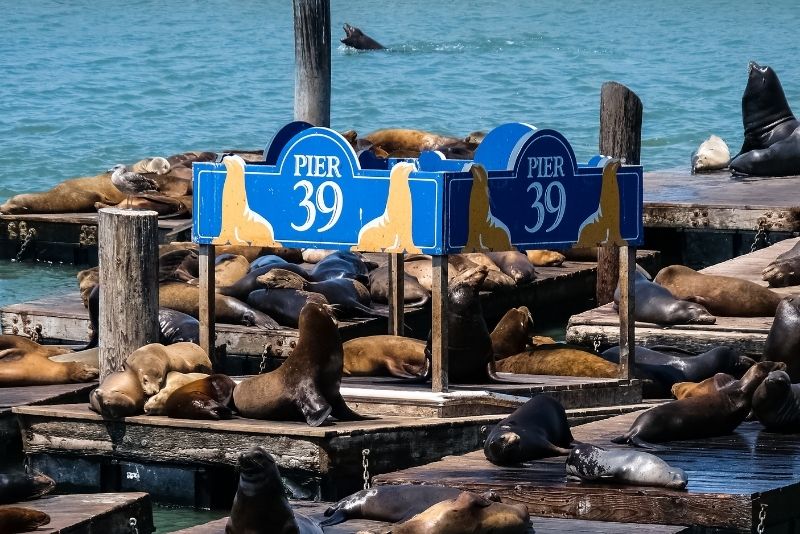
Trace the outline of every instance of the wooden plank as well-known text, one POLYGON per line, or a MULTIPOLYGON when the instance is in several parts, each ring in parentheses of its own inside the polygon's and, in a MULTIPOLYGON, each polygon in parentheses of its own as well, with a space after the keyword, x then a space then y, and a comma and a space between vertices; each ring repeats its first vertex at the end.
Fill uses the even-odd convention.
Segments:
MULTIPOLYGON (((130 521, 134 518, 136 528, 139 534, 149 534, 155 531, 150 498, 146 493, 99 493, 89 494, 55 495, 11 505, 34 509, 46 513, 50 516, 50 524, 36 529, 37 533, 62 534, 91 534, 125 532, 130 532, 130 521)), ((1 510, 7 506, 0 506, 1 510)))
POLYGON ((434 256, 432 262, 432 318, 430 340, 431 338, 432 382, 432 390, 436 392, 448 391, 449 383, 448 333, 448 313, 449 301, 448 278, 448 260, 446 255, 442 256, 434 256))
MULTIPOLYGON (((449 457, 432 464, 375 477, 374 484, 424 483, 441 484, 477 491, 492 489, 509 501, 526 503, 534 515, 610 521, 691 525, 732 529, 738 532, 750 532, 760 502, 771 501, 770 512, 776 515, 767 524, 780 524, 800 518, 800 512, 794 504, 800 496, 800 467, 796 461, 800 454, 800 442, 797 435, 765 434, 758 422, 743 423, 732 435, 709 439, 671 442, 662 449, 652 452, 674 466, 683 468, 689 476, 687 491, 668 490, 663 488, 579 483, 566 480, 563 457, 530 462, 521 467, 500 467, 489 463, 480 451, 456 457, 449 457)), ((640 413, 631 413, 572 428, 576 440, 610 448, 623 447, 612 443, 610 439, 626 431, 640 413)))
POLYGON ((634 316, 635 304, 634 293, 636 264, 634 254, 632 258, 633 247, 624 246, 620 250, 620 274, 619 278, 620 296, 619 316, 620 322, 620 336, 619 377, 630 380, 633 376, 632 370, 635 365, 635 325, 634 316))
POLYGON ((405 336, 404 319, 404 257, 402 253, 390 253, 388 274, 389 282, 389 333, 394 335, 405 336))
POLYGON ((13 387, 0 388, 0 415, 10 414, 13 406, 52 404, 62 403, 74 398, 71 402, 77 402, 82 399, 88 400, 88 392, 97 385, 97 381, 86 383, 66 384, 13 387))

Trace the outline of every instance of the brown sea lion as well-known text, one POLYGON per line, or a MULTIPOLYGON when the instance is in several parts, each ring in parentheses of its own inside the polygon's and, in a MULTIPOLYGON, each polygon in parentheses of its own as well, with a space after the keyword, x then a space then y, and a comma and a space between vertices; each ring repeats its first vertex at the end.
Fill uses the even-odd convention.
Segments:
POLYGON ((55 487, 56 483, 52 478, 37 471, 30 469, 26 469, 25 471, 17 470, 6 472, 0 472, 0 504, 10 504, 22 501, 39 498, 51 492, 55 487))
MULTIPOLYGON (((259 326, 265 328, 278 328, 278 324, 274 319, 236 299, 225 295, 215 294, 215 317, 218 322, 232 324, 239 324, 247 326, 259 326)), ((177 310, 197 318, 199 311, 199 286, 178 282, 168 282, 159 284, 159 306, 177 310)))
POLYGON ((98 202, 116 205, 126 197, 111 183, 111 173, 104 173, 95 176, 71 179, 62 182, 45 192, 20 194, 10 198, 4 204, 0 205, 0 213, 9 214, 32 213, 67 213, 95 211, 94 204, 98 202))
POLYGON ((271 288, 269 289, 259 289, 251 292, 247 300, 247 304, 275 319, 279 325, 297 328, 304 308, 309 302, 327 306, 330 304, 322 294, 293 289, 271 288))
POLYGON ((315 264, 317 263, 335 251, 334 250, 318 249, 302 249, 302 258, 305 263, 315 264))
POLYGON ((188 282, 196 280, 199 275, 199 259, 197 251, 192 249, 174 249, 159 254, 159 282, 175 281, 188 282))
POLYGON ((407 151, 418 156, 420 152, 428 150, 432 151, 445 147, 467 145, 462 139, 453 137, 440 135, 419 130, 403 129, 382 129, 370 133, 362 137, 364 139, 368 141, 390 153, 398 151, 407 151))
POLYGON ((158 343, 154 343, 143 346, 131 353, 126 360, 125 367, 132 370, 136 375, 146 396, 155 395, 164 386, 168 373, 172 371, 183 373, 201 372, 210 374, 212 365, 208 357, 203 350, 196 343, 182 342, 166 346, 158 343))
POLYGON ((80 271, 77 274, 78 284, 82 302, 87 309, 89 296, 94 287, 99 284, 99 267, 94 267, 80 271))
POLYGON ((567 376, 580 376, 600 378, 616 378, 619 374, 618 367, 597 354, 582 347, 557 343, 552 345, 543 345, 537 346, 532 350, 510 356, 496 362, 496 371, 520 374, 529 374, 567 376))
POLYGON ((222 287, 229 286, 235 283, 245 276, 249 272, 250 263, 243 255, 225 254, 219 255, 215 258, 215 281, 217 287, 222 287))
POLYGON ((440 502, 405 522, 392 527, 387 531, 393 534, 457 534, 469 532, 471 534, 523 534, 528 532, 531 524, 527 506, 523 504, 510 505, 492 501, 482 496, 469 492, 463 492, 455 499, 440 502))
POLYGON ((4 534, 14 534, 35 531, 39 527, 50 523, 50 516, 42 511, 29 508, 14 506, 5 506, 0 508, 0 531, 4 534))
POLYGON ((121 371, 113 372, 107 376, 99 386, 90 393, 90 408, 101 415, 114 419, 142 414, 145 401, 145 394, 138 376, 132 369, 125 368, 121 371))
POLYGON ((238 460, 240 477, 238 486, 231 509, 231 513, 225 528, 225 534, 323 534, 322 529, 314 522, 305 516, 293 512, 287 500, 280 474, 273 458, 262 446, 256 446, 246 452, 241 453, 238 460))
MULTIPOLYGON (((499 268, 491 269, 487 268, 487 274, 482 286, 482 291, 489 291, 508 290, 513 289, 516 285, 514 279, 502 272, 499 268)), ((452 276, 448 273, 449 282, 452 282, 453 278, 464 271, 475 268, 478 264, 471 260, 464 254, 453 254, 448 256, 448 265, 453 268, 454 272, 452 276)))
POLYGON ((742 378, 720 389, 704 395, 680 399, 656 406, 639 415, 626 433, 610 441, 621 444, 626 443, 647 448, 652 447, 651 443, 679 440, 699 439, 725 435, 734 431, 738 425, 744 421, 750 411, 754 392, 774 367, 774 362, 760 362, 748 370, 742 378))
POLYGON ((171 168, 183 166, 191 168, 193 162, 214 161, 217 157, 217 153, 206 151, 191 151, 172 155, 166 158, 171 168))
POLYGON ((71 352, 67 349, 43 346, 25 337, 13 335, 0 335, 0 387, 59 384, 88 382, 96 379, 99 374, 99 369, 81 362, 58 362, 50 360, 48 357, 71 352))
POLYGON ((791 296, 782 299, 777 308, 776 313, 765 342, 763 358, 767 360, 786 363, 787 367, 786 371, 794 382, 800 381, 800 297, 791 296))
MULTIPOLYGON (((490 365, 493 361, 493 352, 491 338, 481 308, 479 293, 488 271, 485 266, 477 266, 460 273, 451 280, 448 289, 448 297, 449 301, 447 317, 448 339, 448 352, 450 361, 449 378, 452 383, 484 383, 490 380, 490 365)), ((432 343, 430 336, 426 345, 426 357, 431 358, 432 343)))
POLYGON ((752 407, 755 418, 763 424, 768 431, 777 432, 790 432, 794 433, 800 431, 800 384, 792 384, 789 376, 784 370, 773 370, 756 390, 753 396, 752 407))
POLYGON ((400 336, 388 335, 375 335, 356 338, 348 341, 343 344, 344 357, 343 374, 349 376, 393 376, 401 378, 421 378, 427 376, 429 369, 429 361, 425 356, 425 341, 400 336))
POLYGON ((514 279, 517 285, 531 282, 536 279, 536 272, 532 264, 525 254, 515 251, 507 251, 505 252, 489 252, 485 254, 500 268, 500 270, 504 273, 514 279))
POLYGON ((155 193, 142 193, 130 198, 130 205, 128 205, 127 199, 117 204, 108 204, 101 202, 95 202, 94 207, 98 210, 104 208, 113 207, 140 210, 147 210, 154 211, 158 213, 159 218, 176 218, 188 215, 189 212, 183 202, 175 198, 166 195, 155 193))
POLYGON ((202 373, 183 373, 174 371, 170 371, 167 375, 165 385, 154 395, 147 400, 144 406, 145 413, 149 415, 164 415, 166 401, 173 392, 184 385, 199 379, 204 378, 209 375, 202 373))
POLYGON ((528 259, 533 266, 561 266, 565 260, 565 256, 559 252, 547 250, 527 250, 526 253, 528 259))
POLYGON ((727 276, 702 274, 688 267, 679 264, 662 268, 653 280, 669 290, 675 297, 699 303, 714 315, 750 317, 757 316, 773 316, 781 299, 780 295, 762 286, 750 281, 727 276))
POLYGON ((762 272, 762 279, 768 282, 770 287, 781 287, 792 286, 800 284, 800 241, 798 241, 791 249, 777 256, 762 272))
POLYGON ((131 172, 140 173, 153 173, 161 175, 165 174, 170 171, 171 166, 170 162, 165 158, 156 156, 158 157, 151 157, 140 160, 130 166, 129 168, 131 172))
POLYGON ((165 406, 165 414, 171 418, 198 419, 208 419, 212 420, 231 419, 232 411, 230 406, 234 389, 236 385, 231 378, 223 374, 214 374, 188 383, 176 389, 167 399, 165 406))
MULTIPOLYGON (((424 288, 414 276, 404 272, 403 298, 405 306, 421 307, 427 304, 431 299, 430 291, 424 288)), ((388 303, 390 298, 389 287, 389 271, 388 266, 382 266, 369 272, 369 285, 371 298, 374 302, 383 303, 388 303)))
POLYGON ((674 384, 671 389, 672 394, 675 399, 679 399, 708 394, 714 392, 736 380, 736 378, 726 373, 718 373, 711 377, 699 382, 679 382, 674 384))
POLYGON ((287 359, 277 370, 245 379, 234 389, 234 404, 243 417, 273 420, 304 420, 311 426, 320 426, 330 414, 340 420, 356 420, 362 418, 346 405, 339 390, 343 368, 343 350, 338 328, 332 317, 332 312, 324 305, 310 301, 302 310, 299 320, 299 338, 295 348, 287 359))
POLYGON ((501 319, 490 334, 495 359, 497 360, 523 352, 531 339, 533 332, 533 319, 531 314, 527 307, 522 306, 517 308, 513 308, 507 312, 501 319))
POLYGON ((263 289, 263 287, 258 281, 258 277, 263 275, 273 269, 279 268, 290 271, 306 279, 310 279, 310 275, 304 268, 299 265, 293 264, 287 262, 277 263, 278 262, 255 268, 251 267, 251 271, 245 276, 235 283, 229 286, 217 288, 217 292, 222 295, 233 297, 243 301, 246 301, 250 293, 258 289, 263 289))

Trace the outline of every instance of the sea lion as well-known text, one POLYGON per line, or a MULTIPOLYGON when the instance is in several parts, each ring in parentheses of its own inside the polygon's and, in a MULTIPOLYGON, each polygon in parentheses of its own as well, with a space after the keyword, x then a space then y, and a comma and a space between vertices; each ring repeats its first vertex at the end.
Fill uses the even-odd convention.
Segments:
POLYGON ((620 199, 617 173, 621 165, 621 160, 613 158, 604 163, 600 193, 597 210, 586 218, 580 226, 578 240, 574 246, 579 247, 588 247, 600 245, 612 245, 623 246, 628 243, 622 238, 620 231, 620 199))
POLYGON ((490 200, 489 180, 487 170, 481 164, 472 164, 469 169, 472 176, 472 182, 469 203, 468 228, 467 242, 461 252, 505 251, 512 250, 510 232, 506 224, 495 216, 491 211, 490 200))
POLYGON ((167 399, 164 407, 166 415, 171 418, 198 419, 206 419, 213 420, 230 419, 233 413, 230 406, 234 389, 236 385, 231 378, 223 374, 214 374, 185 384, 176 389, 167 399))
POLYGON ((217 157, 217 153, 206 151, 191 151, 172 155, 166 158, 171 167, 174 168, 181 166, 187 167, 191 169, 193 162, 214 161, 217 157))
POLYGON ((306 249, 302 249, 302 257, 304 262, 312 264, 316 264, 317 263, 335 251, 336 250, 316 249, 312 249, 308 248, 306 249))
POLYGON ((0 213, 9 214, 32 213, 61 213, 90 212, 95 211, 94 203, 99 202, 107 204, 118 204, 126 197, 111 183, 111 173, 104 173, 90 177, 84 177, 67 180, 61 182, 46 192, 30 193, 16 195, 8 199, 4 204, 0 205, 0 213))
POLYGON ((160 329, 159 344, 167 345, 179 342, 191 342, 199 345, 199 321, 195 318, 187 314, 167 308, 159 308, 159 325, 160 329))
POLYGON ((344 357, 343 374, 349 376, 394 376, 400 378, 425 378, 429 372, 429 361, 425 355, 425 341, 400 336, 388 335, 374 335, 352 339, 343 344, 344 357))
POLYGON ((279 264, 288 264, 289 262, 277 255, 268 254, 268 255, 259 256, 250 263, 249 272, 251 272, 262 267, 274 265, 279 264))
POLYGON ((88 300, 92 290, 99 284, 99 267, 92 267, 78 272, 76 276, 77 277, 81 299, 85 307, 88 308, 88 300))
POLYGON ((4 473, 0 472, 0 504, 9 504, 41 497, 49 493, 54 489, 56 484, 54 480, 48 476, 34 470, 27 469, 23 471, 16 470, 4 473))
POLYGON ((145 394, 138 376, 132 369, 123 368, 123 370, 111 373, 103 381, 98 388, 94 389, 90 394, 90 408, 105 417, 114 419, 142 414, 145 401, 145 394))
POLYGON ((13 506, 0 507, 0 531, 4 534, 11 534, 35 531, 39 527, 50 523, 50 516, 42 511, 29 508, 13 506))
MULTIPOLYGON (((450 362, 449 378, 452 383, 484 383, 490 380, 489 366, 493 361, 493 352, 491 338, 483 316, 479 297, 479 293, 488 271, 485 266, 477 266, 458 274, 450 283, 448 289, 448 297, 449 301, 447 317, 448 337, 448 351, 450 362)), ((429 335, 425 351, 426 357, 431 358, 432 343, 429 335)))
POLYGON ((189 282, 197 279, 199 275, 199 257, 197 251, 192 249, 174 249, 159 254, 159 273, 158 278, 159 282, 174 281, 189 282))
POLYGON ((204 350, 194 343, 180 342, 167 346, 157 343, 148 344, 137 349, 128 356, 125 362, 125 367, 132 370, 136 375, 146 396, 155 395, 163 386, 170 371, 185 373, 197 372, 210 373, 212 365, 204 350))
POLYGON ((311 279, 318 282, 334 278, 351 278, 357 280, 367 286, 369 282, 368 275, 369 270, 367 265, 359 254, 347 251, 336 251, 323 259, 316 264, 309 274, 311 279))
MULTIPOLYGON (((715 347, 703 353, 695 355, 684 353, 673 347, 661 347, 657 350, 636 345, 633 375, 643 381, 643 395, 648 398, 665 398, 669 396, 673 385, 680 382, 699 382, 713 376, 717 373, 728 373, 738 379, 755 364, 754 360, 727 346, 715 347)), ((619 364, 619 346, 609 348, 601 356, 614 364, 619 364)))
POLYGON ((791 296, 782 299, 778 306, 769 332, 765 342, 763 358, 767 360, 786 363, 787 367, 786 371, 794 382, 800 381, 800 297, 791 296))
POLYGON ((140 173, 153 173, 161 175, 165 174, 170 170, 171 166, 170 162, 166 158, 160 157, 152 157, 143 159, 131 165, 130 170, 131 172, 140 173))
POLYGON ((364 139, 390 153, 405 151, 417 157, 421 151, 432 151, 439 150, 444 147, 455 146, 472 146, 457 138, 419 130, 405 129, 381 129, 363 136, 364 139))
POLYGON ((705 140, 691 156, 691 170, 692 174, 707 172, 723 169, 727 167, 730 160, 730 152, 728 147, 722 139, 716 135, 712 135, 705 140))
POLYGON ((673 265, 661 269, 653 281, 668 290, 677 298, 697 302, 706 308, 712 315, 749 317, 760 316, 773 316, 781 299, 780 295, 762 286, 750 281, 727 276, 703 274, 683 265, 673 265))
POLYGON ((736 159, 752 150, 764 149, 786 138, 796 130, 800 124, 795 118, 788 104, 782 87, 777 75, 770 66, 762 66, 752 60, 748 65, 748 81, 742 97, 742 117, 744 129, 744 140, 741 149, 730 165, 732 170, 736 164, 736 159))
POLYGON ((310 279, 309 273, 302 267, 295 264, 284 262, 275 262, 270 264, 257 267, 251 270, 248 274, 238 281, 230 286, 216 288, 219 294, 232 297, 242 301, 246 301, 249 294, 257 289, 263 289, 262 285, 258 283, 258 277, 268 273, 270 270, 278 268, 290 271, 306 279, 310 279))
POLYGON ((257 446, 239 455, 239 482, 225 530, 225 534, 323 534, 322 529, 307 517, 293 513, 286 497, 280 474, 273 458, 263 447, 257 446))
POLYGON ((531 282, 536 279, 536 272, 527 255, 516 251, 508 251, 504 252, 487 252, 486 254, 499 268, 504 273, 514 279, 517 285, 531 282))
POLYGON ((244 277, 249 272, 250 262, 244 256, 231 254, 224 254, 215 257, 215 282, 217 286, 222 287, 229 286, 235 283, 244 277))
MULTIPOLYGON (((703 305, 674 297, 670 290, 657 283, 649 281, 642 273, 636 270, 634 285, 634 296, 636 304, 634 311, 634 317, 636 321, 647 322, 662 325, 693 324, 714 324, 717 320, 703 305)), ((620 291, 619 286, 615 289, 614 298, 615 307, 619 307, 620 291)))
POLYGON ((507 311, 492 331, 490 335, 494 357, 497 360, 520 353, 524 351, 533 334, 533 319, 531 314, 527 307, 521 306, 507 311))
MULTIPOLYGON (((249 326, 257 326, 271 329, 279 326, 275 320, 261 312, 252 308, 238 299, 217 293, 215 297, 215 318, 219 323, 238 324, 249 326)), ((199 311, 199 287, 185 283, 175 282, 168 282, 159 284, 159 305, 165 307, 176 310, 197 318, 199 311)))
MULTIPOLYGON (((405 306, 421 307, 427 304, 431 299, 430 291, 424 288, 414 276, 404 272, 403 300, 405 306)), ((371 298, 374 302, 383 303, 388 303, 390 298, 389 287, 389 271, 388 266, 382 266, 369 272, 369 285, 371 298)))
POLYGON ((154 395, 148 399, 144 405, 144 410, 147 415, 163 415, 166 413, 165 408, 166 401, 173 392, 184 385, 197 380, 207 377, 208 375, 204 373, 186 373, 171 371, 167 374, 165 385, 154 395))
POLYGON ((725 373, 716 373, 714 376, 699 382, 679 382, 672 385, 671 392, 675 399, 680 399, 708 394, 714 392, 736 380, 735 376, 725 373))
POLYGON ((275 371, 247 378, 237 385, 234 391, 234 404, 243 417, 277 420, 304 420, 311 426, 320 426, 330 414, 340 420, 356 420, 362 418, 347 406, 339 391, 343 366, 343 349, 338 329, 328 308, 316 302, 310 302, 304 306, 299 319, 299 337, 296 347, 281 366, 275 371))
POLYGON ((557 251, 543 250, 527 250, 526 255, 531 264, 535 266, 561 266, 566 259, 565 255, 557 251))
POLYGON ((792 384, 789 374, 782 370, 773 370, 757 388, 752 398, 752 409, 756 419, 762 423, 769 432, 788 432, 795 433, 800 431, 800 384, 792 384))
POLYGON ((483 496, 464 491, 457 498, 437 503, 403 523, 393 525, 388 531, 384 530, 380 534, 458 534, 462 533, 479 534, 524 534, 528 532, 531 524, 527 506, 523 504, 510 505, 492 501, 483 496))
POLYGON ((564 376, 582 376, 600 378, 617 378, 619 374, 618 367, 603 358, 598 354, 583 347, 561 343, 557 343, 550 345, 539 345, 530 350, 504 358, 495 363, 496 371, 519 374, 530 374, 564 376))
POLYGON ((0 335, 0 387, 6 387, 91 382, 99 376, 99 369, 81 362, 59 362, 50 360, 49 357, 69 352, 68 349, 44 346, 21 336, 11 335, 0 335))
POLYGON ((733 432, 740 423, 744 421, 750 411, 752 398, 756 389, 774 367, 774 362, 760 362, 748 370, 742 378, 718 390, 702 396, 691 397, 673 401, 653 407, 639 415, 626 433, 611 440, 613 443, 633 445, 652 449, 651 443, 655 443, 679 440, 700 439, 724 435, 733 432))
POLYGON ((415 171, 414 164, 407 162, 399 162, 390 171, 388 191, 384 212, 379 216, 371 220, 362 226, 358 234, 357 245, 353 246, 352 250, 399 253, 405 252, 412 253, 422 252, 413 242, 412 227, 412 198, 409 181, 410 174, 415 171))
POLYGON ((674 468, 658 457, 641 451, 614 449, 610 450, 586 443, 575 444, 567 458, 566 465, 567 478, 593 482, 608 482, 634 485, 657 486, 680 490, 685 489, 689 479, 681 468, 674 468))
POLYGON ((557 400, 544 394, 536 395, 494 426, 488 434, 484 444, 484 452, 487 459, 494 464, 502 466, 516 465, 529 461, 549 457, 569 454, 573 439, 564 408, 557 400))
POLYGON ((385 49, 385 47, 370 37, 365 34, 358 28, 345 23, 343 27, 346 36, 340 40, 344 45, 360 50, 376 50, 385 49))
MULTIPOLYGON (((487 267, 487 275, 484 281, 481 290, 487 291, 509 290, 515 288, 516 284, 513 278, 505 274, 495 265, 495 268, 489 268, 487 263, 483 265, 487 267)), ((468 257, 468 254, 452 254, 448 256, 448 265, 452 268, 453 272, 452 276, 448 271, 448 281, 452 282, 453 278, 466 270, 471 269, 480 265, 468 257)), ((492 262, 484 254, 486 262, 492 262)))
MULTIPOLYGON (((324 527, 339 524, 351 519, 363 519, 393 523, 406 521, 437 503, 458 497, 462 490, 450 487, 430 485, 402 484, 396 485, 375 486, 369 489, 359 491, 331 505, 323 514, 328 518, 318 523, 324 527)), ((488 492, 483 496, 496 502, 500 502, 500 498, 492 492, 488 492)))
POLYGON ((293 289, 271 288, 269 289, 259 289, 251 292, 247 300, 249 305, 275 318, 279 325, 297 328, 303 308, 309 303, 313 302, 322 305, 330 305, 322 294, 293 289))
POLYGON ((189 211, 181 200, 163 194, 155 193, 140 193, 135 196, 130 198, 130 204, 127 199, 117 204, 108 204, 101 202, 97 202, 93 205, 98 211, 103 208, 111 207, 124 209, 145 210, 155 211, 160 218, 177 218, 189 214, 189 211))
POLYGON ((770 287, 781 287, 792 286, 800 284, 800 241, 798 241, 791 249, 777 256, 762 272, 762 279, 768 282, 770 287))
POLYGON ((767 148, 752 150, 737 157, 729 164, 733 176, 792 176, 800 174, 800 127, 784 139, 773 144, 767 148))

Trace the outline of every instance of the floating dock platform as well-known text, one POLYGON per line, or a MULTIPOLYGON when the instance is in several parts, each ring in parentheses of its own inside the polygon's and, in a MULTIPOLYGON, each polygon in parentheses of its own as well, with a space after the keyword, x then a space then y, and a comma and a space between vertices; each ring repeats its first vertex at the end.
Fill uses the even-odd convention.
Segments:
MULTIPOLYGON (((577 533, 584 534, 588 533, 601 534, 680 534, 688 531, 684 528, 665 525, 645 525, 614 523, 601 523, 578 520, 531 517, 533 529, 528 532, 539 534, 564 534, 577 533)), ((353 519, 337 525, 323 527, 324 534, 353 534, 360 531, 374 531, 379 532, 391 526, 391 523, 358 519, 353 519)), ((331 503, 325 502, 308 502, 292 501, 291 504, 294 511, 317 521, 324 519, 324 512, 331 503)), ((201 525, 177 531, 174 534, 224 534, 227 517, 201 525)))
MULTIPOLYGON (((135 493, 101 493, 45 496, 39 499, 17 503, 9 506, 17 506, 34 509, 46 513, 50 516, 50 523, 35 530, 36 533, 59 534, 96 534, 138 532, 138 534, 151 534, 155 532, 150 497, 145 493, 137 492, 135 493)), ((0 510, 5 507, 0 505, 0 510)))
MULTIPOLYGON (((670 345, 701 353, 717 345, 728 345, 747 355, 760 357, 763 353, 764 344, 774 318, 770 317, 718 317, 714 325, 687 325, 661 326, 650 323, 636 322, 636 343, 642 345, 670 345)), ((596 340, 602 347, 619 344, 619 318, 611 303, 573 316, 569 320, 566 337, 568 342, 591 346, 596 340)), ((767 283, 761 279, 761 271, 780 254, 792 248, 800 238, 791 238, 768 247, 701 270, 704 274, 724 275, 751 281, 767 287, 767 283)), ((800 285, 781 288, 770 288, 785 297, 800 294, 800 285)))
MULTIPOLYGON (((506 501, 526 504, 533 516, 631 523, 652 523, 695 527, 690 532, 756 532, 760 514, 765 513, 765 532, 793 533, 800 516, 797 503, 800 498, 800 437, 796 434, 774 434, 765 432, 759 422, 745 422, 732 435, 703 440, 667 442, 661 450, 650 451, 669 463, 686 471, 689 482, 686 492, 654 487, 580 483, 566 480, 564 457, 552 458, 531 462, 522 467, 498 467, 486 460, 482 451, 445 458, 435 463, 378 476, 373 484, 439 484, 480 492, 492 489, 506 501)), ((625 447, 609 442, 613 438, 624 433, 640 413, 636 412, 572 428, 575 440, 608 448, 625 447)))

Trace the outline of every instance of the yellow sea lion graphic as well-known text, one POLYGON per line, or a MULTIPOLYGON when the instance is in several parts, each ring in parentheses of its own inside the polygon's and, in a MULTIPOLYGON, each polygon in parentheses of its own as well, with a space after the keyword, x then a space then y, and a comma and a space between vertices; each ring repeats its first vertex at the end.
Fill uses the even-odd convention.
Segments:
POLYGON ((492 251, 507 251, 512 250, 509 228, 492 214, 490 206, 489 183, 487 171, 482 165, 473 164, 470 169, 473 179, 469 207, 468 234, 466 245, 462 248, 462 253, 492 251))
POLYGON ((409 175, 415 169, 412 163, 402 162, 397 164, 392 168, 389 179, 389 188, 385 210, 383 214, 364 225, 358 233, 358 244, 351 250, 394 252, 421 253, 420 249, 414 245, 412 235, 412 198, 409 182, 409 175))
POLYGON ((246 194, 244 174, 245 170, 245 161, 238 155, 224 157, 223 162, 227 170, 222 196, 222 220, 220 234, 213 240, 213 244, 222 245, 230 244, 237 245, 280 246, 280 243, 275 242, 273 229, 270 223, 260 215, 249 208, 246 194))
POLYGON ((621 164, 620 159, 612 159, 606 162, 603 170, 600 196, 597 210, 588 217, 579 228, 579 238, 576 247, 593 247, 602 244, 623 246, 628 243, 621 237, 620 224, 619 188, 617 178, 617 172, 621 164))

